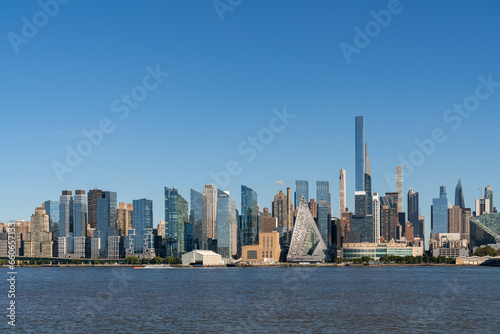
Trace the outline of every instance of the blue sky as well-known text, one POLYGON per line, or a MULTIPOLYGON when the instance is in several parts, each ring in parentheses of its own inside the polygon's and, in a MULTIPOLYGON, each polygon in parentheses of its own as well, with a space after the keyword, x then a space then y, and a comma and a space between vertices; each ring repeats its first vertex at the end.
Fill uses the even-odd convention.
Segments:
POLYGON ((421 214, 426 217, 426 234, 429 230, 431 198, 439 196, 439 185, 446 185, 451 203, 457 179, 461 176, 468 208, 479 195, 478 187, 491 184, 494 192, 499 190, 497 153, 500 87, 494 89, 456 130, 442 118, 447 109, 475 94, 479 76, 500 82, 499 2, 401 1, 389 23, 371 34, 370 42, 347 62, 340 47, 341 42, 355 46, 355 26, 363 31, 374 18, 371 13, 392 8, 388 1, 251 1, 245 1, 224 13, 221 20, 211 1, 72 1, 60 7, 35 34, 17 46, 17 54, 11 42, 13 34, 23 37, 23 21, 44 20, 38 2, 0 2, 0 74, 1 143, 0 220, 29 219, 36 206, 48 199, 57 200, 62 190, 99 188, 118 192, 119 202, 147 197, 154 200, 155 223, 164 219, 163 186, 176 187, 189 201, 189 188, 202 190, 205 184, 215 182, 208 173, 224 170, 228 161, 237 161, 242 170, 225 187, 239 204, 241 183, 257 191, 261 208, 271 205, 274 194, 290 185, 293 193, 296 178, 310 181, 310 197, 315 197, 315 180, 329 180, 335 214, 338 210, 338 173, 341 168, 347 169, 348 207, 354 206, 354 116, 364 115, 372 172, 373 190, 382 194, 395 189, 383 176, 418 148, 414 141, 430 138, 433 130, 440 127, 447 137, 404 181, 405 198, 410 186, 420 193, 421 214), (53 169, 53 162, 64 164, 68 146, 75 150, 84 139, 82 131, 95 129, 103 119, 109 119, 114 129, 60 181, 53 169), (156 69, 169 73, 123 121, 111 108, 113 101, 141 86, 149 68, 156 69), (295 116, 249 163, 237 148, 250 136, 257 136, 283 108, 295 116), (287 185, 276 185, 280 179, 287 185))

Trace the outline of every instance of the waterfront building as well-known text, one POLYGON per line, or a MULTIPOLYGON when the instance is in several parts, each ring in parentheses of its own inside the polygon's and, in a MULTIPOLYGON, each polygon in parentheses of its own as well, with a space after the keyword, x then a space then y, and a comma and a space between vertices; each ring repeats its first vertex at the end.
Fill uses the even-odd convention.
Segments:
MULTIPOLYGON (((237 254, 237 218, 236 203, 230 196, 228 192, 218 190, 217 207, 217 216, 216 220, 217 228, 217 247, 218 251, 217 253, 221 255, 223 259, 230 259, 237 254)), ((243 200, 242 198, 242 210, 243 208, 243 200)), ((242 187, 242 195, 243 193, 243 186, 242 187)))
POLYGON ((24 245, 24 256, 33 257, 52 257, 53 242, 50 230, 50 219, 44 208, 44 203, 41 207, 37 207, 34 214, 31 217, 31 222, 30 226, 31 232, 27 233, 27 237, 25 241, 23 241, 24 245))
POLYGON ((206 185, 203 191, 202 204, 202 244, 204 250, 208 250, 210 245, 217 239, 216 219, 217 211, 217 190, 213 184, 206 185))
POLYGON ((247 245, 255 244, 258 242, 259 224, 259 211, 257 204, 257 194, 252 188, 242 185, 241 186, 241 211, 239 231, 240 235, 239 237, 240 247, 247 245))
POLYGON ((492 213, 474 217, 470 217, 470 241, 471 249, 484 245, 495 244, 500 244, 500 213, 492 213))
POLYGON ((88 191, 88 223, 91 229, 97 229, 97 211, 98 199, 103 198, 104 196, 104 192, 99 189, 95 188, 93 189, 88 191))
POLYGON ((193 241, 194 245, 193 245, 195 249, 202 249, 203 231, 203 222, 202 224, 203 218, 203 194, 191 188, 190 195, 190 221, 193 225, 193 236, 194 240, 193 241))
POLYGON ((297 209, 298 205, 299 205, 301 196, 304 196, 306 202, 309 202, 309 194, 308 181, 304 180, 297 180, 295 181, 296 187, 295 194, 294 199, 295 197, 294 204, 294 209, 297 209))
POLYGON ((439 198, 433 198, 433 203, 431 207, 431 229, 433 234, 440 233, 448 233, 448 205, 449 207, 446 191, 446 187, 441 185, 440 190, 440 194, 439 198))
POLYGON ((153 227, 153 201, 149 199, 144 198, 142 199, 134 200, 132 205, 133 209, 132 214, 132 227, 135 231, 135 243, 134 241, 135 252, 144 254, 144 252, 149 253, 153 246, 153 242, 151 241, 152 235, 151 231, 153 227))
POLYGON ((423 246, 409 246, 405 243, 400 243, 393 241, 386 243, 345 243, 342 247, 342 255, 343 259, 348 260, 365 257, 370 257, 376 260, 384 256, 398 256, 402 257, 407 256, 422 256, 424 250, 423 246))
POLYGON ((289 250, 287 257, 287 262, 323 262, 327 257, 327 249, 310 211, 304 196, 301 196, 296 219, 289 250))
POLYGON ((280 245, 280 236, 278 232, 275 231, 271 232, 264 232, 259 235, 259 243, 255 245, 250 245, 242 247, 242 261, 253 263, 263 263, 270 264, 279 262, 281 250, 280 245))
POLYGON ((460 233, 439 233, 435 235, 435 238, 430 241, 429 249, 431 252, 432 256, 437 257, 439 256, 456 258, 468 255, 468 244, 467 240, 462 239, 460 233))
POLYGON ((208 266, 221 266, 225 264, 225 263, 222 259, 221 255, 209 250, 193 250, 193 251, 186 253, 182 255, 182 265, 185 266, 195 265, 208 266))
POLYGON ((179 194, 177 189, 165 187, 165 246, 166 256, 173 257, 177 257, 185 252, 185 237, 184 239, 185 232, 184 223, 188 221, 188 202, 179 194))

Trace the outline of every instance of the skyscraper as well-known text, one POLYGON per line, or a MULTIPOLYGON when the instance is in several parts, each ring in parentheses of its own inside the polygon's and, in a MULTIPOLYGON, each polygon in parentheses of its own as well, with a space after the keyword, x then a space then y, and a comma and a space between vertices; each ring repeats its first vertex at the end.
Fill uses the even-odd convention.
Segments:
POLYGON ((339 175, 339 217, 341 217, 346 208, 346 173, 345 169, 341 169, 339 175))
POLYGON ((407 205, 408 217, 408 221, 412 223, 413 231, 414 236, 423 237, 423 226, 419 222, 419 193, 410 188, 408 192, 407 205))
POLYGON ((457 206, 462 209, 464 209, 465 208, 464 197, 461 181, 461 178, 459 178, 458 182, 455 189, 455 206, 457 206))
POLYGON ((488 185, 485 189, 485 199, 488 199, 489 201, 489 212, 492 213, 494 212, 493 207, 494 209, 493 198, 493 192, 491 189, 491 185, 488 185))
POLYGON ((374 238, 374 242, 380 242, 380 238, 381 234, 380 232, 381 212, 381 208, 378 193, 373 193, 373 227, 374 233, 373 231, 374 238))
POLYGON ((97 227, 97 207, 98 199, 102 198, 104 197, 104 193, 101 189, 94 188, 94 189, 88 191, 88 223, 91 229, 96 229, 97 227))
POLYGON ((257 194, 252 188, 242 185, 241 188, 241 201, 240 234, 240 247, 248 245, 253 245, 258 243, 259 211, 257 205, 257 194))
POLYGON ((288 200, 288 209, 287 206, 287 196, 284 192, 280 190, 279 193, 274 196, 272 216, 277 218, 278 227, 283 227, 287 228, 292 225, 293 217, 289 217, 289 212, 293 211, 292 205, 290 200, 288 200), (291 220, 289 223, 289 219, 291 220))
POLYGON ((52 253, 53 243, 51 233, 49 230, 50 220, 49 216, 46 212, 43 205, 35 209, 35 213, 31 217, 31 222, 30 226, 31 232, 27 233, 26 239, 23 243, 24 247, 24 256, 35 257, 52 257, 52 253))
POLYGON ((128 231, 133 228, 133 204, 128 204, 124 202, 120 202, 119 205, 117 216, 117 222, 118 230, 117 235, 122 236, 126 236, 128 235, 128 231))
POLYGON ((316 184, 316 200, 318 204, 322 202, 322 201, 327 202, 330 207, 331 205, 331 198, 329 190, 329 182, 327 181, 317 181, 316 184))
MULTIPOLYGON (((103 197, 97 200, 97 228, 94 232, 94 238, 100 239, 99 249, 99 253, 101 257, 108 257, 108 238, 111 236, 116 236, 117 231, 117 193, 115 192, 105 191, 103 197)), ((94 253, 98 250, 93 250, 94 253)))
POLYGON ((59 237, 68 237, 70 232, 70 228, 73 224, 73 201, 72 192, 65 189, 60 197, 59 214, 59 237))
POLYGON ((190 195, 190 220, 193 225, 193 247, 196 249, 202 249, 202 238, 203 234, 202 230, 203 210, 202 208, 203 204, 203 194, 191 188, 190 195))
MULTIPOLYGON (((188 202, 179 194, 177 189, 165 187, 165 238, 166 256, 173 257, 177 257, 185 251, 184 223, 188 221, 188 202)), ((134 213, 136 209, 134 206, 134 213)))
POLYGON ((462 210, 459 206, 455 205, 448 209, 448 233, 462 233, 462 210))
POLYGON ((74 237, 86 237, 87 223, 87 197, 84 190, 76 190, 75 193, 73 210, 74 214, 73 218, 74 222, 74 237))
POLYGON ((365 163, 365 152, 364 123, 364 116, 356 116, 355 119, 355 191, 364 191, 364 185, 365 163))
POLYGON ((381 237, 387 242, 391 241, 392 239, 397 240, 398 238, 397 230, 398 222, 398 193, 391 192, 393 193, 386 193, 386 196, 380 197, 381 213, 380 223, 381 227, 380 229, 381 237))
POLYGON ((133 200, 133 210, 132 217, 133 227, 138 235, 144 235, 144 230, 153 228, 153 201, 149 199, 143 199, 133 200))
POLYGON ((398 194, 398 212, 402 212, 404 211, 403 206, 403 166, 396 166, 396 191, 398 194))
POLYGON ((214 185, 210 184, 206 184, 203 191, 202 206, 202 244, 204 250, 208 250, 210 245, 213 241, 217 239, 216 219, 217 209, 217 191, 214 185))
POLYGON ((431 209, 431 228, 434 235, 437 233, 448 233, 448 203, 446 191, 446 187, 441 185, 440 190, 440 198, 433 198, 433 203, 431 209))
POLYGON ((317 208, 317 214, 318 228, 320 232, 321 236, 324 241, 327 248, 329 247, 329 226, 331 222, 331 208, 329 204, 325 201, 322 201, 318 203, 317 208))
POLYGON ((295 180, 296 186, 294 206, 295 209, 299 205, 301 196, 305 196, 304 197, 307 203, 309 200, 308 181, 302 180, 295 180))
POLYGON ((216 220, 217 232, 217 249, 222 258, 227 259, 231 259, 233 255, 236 255, 237 251, 237 213, 235 201, 230 197, 228 193, 220 190, 218 190, 217 207, 217 216, 216 220))
MULTIPOLYGON (((57 239, 59 235, 59 207, 60 203, 59 201, 55 201, 47 200, 49 201, 45 201, 45 208, 46 212, 49 216, 50 222, 50 231, 52 234, 52 239, 57 245, 57 239)), ((58 252, 54 252, 55 255, 58 252)))

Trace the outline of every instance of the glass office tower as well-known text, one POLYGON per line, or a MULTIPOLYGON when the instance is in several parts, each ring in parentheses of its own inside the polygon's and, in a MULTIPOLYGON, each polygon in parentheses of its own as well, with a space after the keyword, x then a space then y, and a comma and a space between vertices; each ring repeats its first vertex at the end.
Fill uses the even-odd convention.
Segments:
POLYGON ((356 116, 355 119, 355 191, 364 191, 364 185, 365 163, 365 152, 364 123, 364 116, 356 116))

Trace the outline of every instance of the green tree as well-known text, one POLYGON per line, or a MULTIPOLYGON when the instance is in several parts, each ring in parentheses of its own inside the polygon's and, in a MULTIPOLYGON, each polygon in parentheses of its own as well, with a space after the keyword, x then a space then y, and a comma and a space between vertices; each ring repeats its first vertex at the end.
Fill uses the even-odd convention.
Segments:
POLYGON ((81 264, 81 261, 77 259, 73 259, 68 263, 73 264, 81 264))
POLYGON ((125 262, 128 264, 140 264, 139 258, 138 258, 134 256, 130 256, 125 258, 125 262))
POLYGON ((156 264, 161 264, 163 262, 162 258, 158 257, 154 257, 152 260, 153 263, 156 264))

